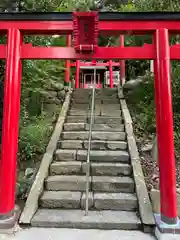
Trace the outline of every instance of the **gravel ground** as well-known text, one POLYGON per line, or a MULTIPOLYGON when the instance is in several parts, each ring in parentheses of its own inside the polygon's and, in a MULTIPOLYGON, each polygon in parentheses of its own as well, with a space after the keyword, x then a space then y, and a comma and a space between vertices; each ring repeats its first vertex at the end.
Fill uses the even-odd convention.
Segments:
MULTIPOLYGON (((152 155, 152 147, 151 149, 152 143, 152 138, 149 138, 144 136, 140 136, 138 132, 139 137, 138 135, 137 139, 137 143, 140 155, 141 163, 143 170, 146 183, 148 190, 150 191, 152 188, 159 189, 159 168, 156 162, 156 161, 153 160, 152 155), (147 151, 143 151, 144 147, 145 148, 149 149, 147 151)), ((177 184, 176 186, 179 190, 180 188, 180 159, 176 159, 176 178, 177 184)), ((136 129, 135 128, 135 133, 136 133, 136 129)), ((135 126, 133 127, 136 128, 135 126)))

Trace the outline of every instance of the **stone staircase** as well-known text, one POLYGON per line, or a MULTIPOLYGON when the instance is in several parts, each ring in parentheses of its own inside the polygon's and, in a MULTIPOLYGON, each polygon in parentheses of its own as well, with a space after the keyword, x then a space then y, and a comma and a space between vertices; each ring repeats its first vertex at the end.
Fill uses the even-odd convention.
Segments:
POLYGON ((39 200, 39 207, 31 221, 31 225, 37 227, 83 228, 114 229, 133 230, 141 228, 141 222, 138 215, 138 202, 135 190, 135 183, 132 174, 132 168, 126 139, 126 135, 117 92, 117 89, 108 89, 96 90, 95 97, 94 123, 92 129, 92 143, 90 157, 91 166, 90 166, 89 189, 89 214, 85 217, 86 183, 86 166, 88 142, 91 98, 91 90, 79 89, 74 91, 73 90, 71 103, 66 120, 63 131, 60 137, 57 149, 54 155, 54 160, 51 165, 49 171, 49 175, 46 179, 44 185, 44 191, 39 200))

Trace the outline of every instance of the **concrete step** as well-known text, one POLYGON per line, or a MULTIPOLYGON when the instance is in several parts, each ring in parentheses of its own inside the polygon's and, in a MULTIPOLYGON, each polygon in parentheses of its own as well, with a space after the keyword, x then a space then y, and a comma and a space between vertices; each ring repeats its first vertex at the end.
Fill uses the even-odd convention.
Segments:
MULTIPOLYGON (((44 208, 55 208, 74 209, 85 209, 86 194, 85 193, 69 191, 45 191, 42 196, 40 200, 40 206, 44 208)), ((89 197, 88 202, 89 208, 90 210, 93 206, 94 205, 93 194, 92 192, 89 192, 89 197)))
MULTIPOLYGON (((129 154, 127 151, 120 150, 116 151, 104 150, 106 151, 96 150, 91 150, 90 153, 90 161, 97 162, 118 162, 129 163, 130 159, 129 154)), ((87 159, 87 150, 81 150, 63 149, 57 149, 55 153, 55 159, 58 161, 86 161, 87 159)))
MULTIPOLYGON (((94 123, 97 124, 122 124, 123 121, 121 117, 115 117, 111 118, 113 117, 99 116, 95 116, 94 119, 94 123)), ((66 122, 69 123, 89 123, 90 121, 90 117, 84 116, 67 116, 66 118, 66 122)))
POLYGON ((71 210, 46 209, 39 209, 34 216, 30 224, 34 227, 47 227, 66 228, 89 229, 110 229, 131 230, 135 230, 140 229, 141 225, 141 221, 137 216, 135 212, 119 211, 90 211, 87 217, 83 210, 71 210))
MULTIPOLYGON (((92 140, 103 140, 118 141, 122 141, 126 140, 126 133, 124 132, 109 132, 97 131, 93 131, 92 134, 92 140)), ((87 131, 75 131, 67 132, 69 131, 64 131, 63 133, 62 131, 61 138, 64 140, 88 140, 89 136, 89 132, 87 131)))
POLYGON ((113 210, 130 211, 134 211, 136 210, 138 205, 137 198, 134 194, 126 193, 94 193, 94 208, 98 210, 113 210))
MULTIPOLYGON (((127 148, 127 142, 121 141, 106 141, 96 140, 92 140, 91 143, 91 149, 94 150, 126 150, 127 148)), ((88 140, 63 140, 58 142, 58 148, 67 149, 88 149, 88 140)))
MULTIPOLYGON (((92 130, 95 131, 100 131, 117 132, 123 132, 125 128, 124 129, 124 124, 93 124, 92 126, 92 130)), ((89 131, 89 126, 90 128, 89 124, 83 123, 65 123, 64 126, 64 131, 89 131)))
MULTIPOLYGON (((132 169, 131 165, 122 163, 91 163, 90 166, 90 170, 92 175, 95 176, 103 176, 101 175, 110 176, 130 176, 132 173, 132 169)), ((80 161, 76 161, 70 162, 71 161, 68 161, 64 162, 53 162, 50 167, 50 175, 85 175, 86 173, 86 163, 81 163, 80 161)))
MULTIPOLYGON (((46 190, 55 191, 81 191, 81 192, 85 191, 86 187, 86 176, 68 175, 57 175, 53 176, 50 176, 46 179, 45 184, 46 190)), ((89 177, 89 182, 91 186, 91 177, 89 177)))
POLYGON ((120 192, 125 193, 134 193, 134 188, 135 186, 134 181, 132 178, 124 176, 124 177, 106 176, 92 176, 92 191, 95 192, 103 192, 116 193, 120 192))
MULTIPOLYGON (((114 193, 119 192, 130 193, 134 193, 134 182, 132 178, 128 177, 124 177, 104 176, 92 176, 94 177, 89 177, 89 189, 95 192, 112 192, 114 193)), ((46 179, 45 184, 46 190, 53 191, 79 191, 84 192, 86 188, 86 176, 68 175, 56 175, 54 176, 50 176, 46 179)))

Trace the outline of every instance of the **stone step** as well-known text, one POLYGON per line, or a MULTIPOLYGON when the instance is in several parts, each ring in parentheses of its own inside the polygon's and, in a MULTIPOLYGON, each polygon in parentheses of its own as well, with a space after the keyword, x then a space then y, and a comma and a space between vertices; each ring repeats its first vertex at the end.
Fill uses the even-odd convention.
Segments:
MULTIPOLYGON (((132 173, 132 169, 131 165, 127 164, 115 163, 90 163, 90 170, 92 175, 95 176, 99 176, 103 175, 108 176, 130 176, 132 173)), ((76 161, 70 162, 71 161, 68 161, 64 162, 53 162, 50 167, 50 175, 85 175, 86 173, 86 163, 81 163, 80 161, 76 161)))
MULTIPOLYGON (((98 109, 94 111, 94 116, 105 116, 120 117, 121 115, 121 110, 111 109, 112 110, 108 109, 98 109)), ((87 109, 82 110, 76 109, 72 109, 68 111, 68 115, 71 116, 87 116, 87 117, 91 115, 91 110, 87 109)))
MULTIPOLYGON (((112 103, 108 104, 104 104, 100 102, 99 103, 98 105, 96 101, 96 103, 94 107, 95 111, 97 109, 101 109, 106 110, 104 109, 113 110, 111 109, 117 110, 121 110, 121 108, 120 104, 114 104, 116 103, 112 104, 114 103, 110 104, 112 103)), ((82 110, 91 109, 91 103, 87 104, 89 103, 78 103, 80 104, 73 102, 72 102, 69 109, 72 110, 80 110, 80 111, 82 110)))
POLYGON ((72 98, 73 100, 75 99, 79 100, 77 99, 90 99, 90 94, 88 93, 84 93, 86 94, 72 94, 72 98))
MULTIPOLYGON (((92 134, 92 140, 103 140, 118 141, 122 141, 126 140, 126 133, 124 132, 111 132, 97 131, 93 131, 92 134)), ((73 131, 69 132, 67 131, 63 131, 61 135, 61 138, 64 140, 88 140, 89 136, 89 132, 87 131, 73 131)))
POLYGON ((73 96, 77 94, 77 96, 78 96, 82 95, 87 96, 87 94, 88 94, 93 90, 91 89, 82 89, 78 88, 80 89, 74 89, 72 93, 73 96))
MULTIPOLYGON (((90 105, 92 103, 92 99, 90 95, 86 95, 88 96, 73 96, 71 99, 71 104, 86 104, 90 105)), ((103 103, 102 100, 105 99, 97 96, 96 96, 94 100, 95 103, 97 104, 101 104, 103 103)), ((118 102, 115 103, 118 104, 119 104, 119 100, 118 102)), ((108 98, 106 97, 105 97, 106 100, 108 98)), ((115 98, 110 98, 113 99, 115 98)), ((114 105, 114 102, 113 103, 114 105)))
POLYGON ((100 89, 97 89, 97 94, 99 94, 109 96, 118 94, 117 93, 117 88, 104 88, 100 89))
MULTIPOLYGON (((104 163, 106 162, 100 163, 93 163, 95 162, 91 163, 91 174, 94 176, 103 176, 101 175, 110 176, 130 176, 132 173, 132 169, 131 165, 122 163, 104 163)), ((86 163, 82 163, 82 170, 85 175, 86 172, 86 163)))
MULTIPOLYGON (((93 192, 89 192, 88 199, 88 207, 89 209, 93 209, 94 205, 94 196, 93 192)), ((85 209, 86 205, 86 193, 84 192, 82 193, 81 204, 81 209, 85 209)))
MULTIPOLYGON (((46 190, 55 191, 81 191, 81 192, 85 191, 86 187, 86 176, 68 175, 57 175, 53 176, 50 176, 46 179, 45 184, 46 190)), ((89 185, 91 185, 91 177, 89 177, 89 185)))
POLYGON ((134 194, 128 193, 94 193, 94 209, 101 210, 115 210, 128 211, 132 211, 137 209, 138 203, 137 198, 134 194))
MULTIPOLYGON (((100 94, 95 94, 95 99, 103 99, 101 100, 106 99, 118 99, 118 95, 117 94, 109 95, 104 94, 98 95, 100 94)), ((92 95, 91 93, 90 95, 90 99, 91 99, 92 95)))
MULTIPOLYGON (((94 119, 94 123, 97 124, 122 124, 123 121, 121 117, 115 117, 115 118, 103 116, 95 116, 94 119)), ((90 121, 90 117, 82 116, 67 116, 66 118, 66 122, 69 123, 89 123, 90 121)))
MULTIPOLYGON (((90 95, 89 94, 83 95, 85 94, 81 94, 79 95, 73 94, 71 100, 71 101, 76 100, 81 100, 85 99, 86 100, 90 100, 90 95)), ((83 103, 83 102, 82 101, 82 103, 83 103)))
MULTIPOLYGON (((127 142, 121 141, 106 141, 96 140, 92 140, 91 143, 91 149, 94 150, 126 150, 127 148, 127 142)), ((88 140, 63 140, 58 142, 58 148, 67 149, 88 149, 88 140)))
MULTIPOLYGON (((91 115, 91 110, 89 109, 78 110, 76 109, 71 109, 68 111, 68 115, 71 116, 87 116, 87 117, 91 115)), ((95 111, 94 110, 94 115, 99 116, 101 116, 101 112, 100 109, 95 111)))
POLYGON ((61 149, 57 149, 55 153, 55 159, 58 161, 76 161, 77 157, 77 152, 76 150, 72 150, 71 148, 71 150, 61 149))
MULTIPOLYGON (((45 191, 40 199, 40 206, 44 208, 56 208, 75 209, 85 209, 86 193, 67 191, 45 191)), ((89 208, 90 210, 93 206, 94 202, 93 197, 93 193, 91 192, 89 192, 89 197, 88 202, 89 208)))
POLYGON ((92 191, 95 192, 103 192, 116 193, 120 192, 125 193, 134 193, 134 188, 135 186, 134 181, 132 178, 124 176, 123 177, 107 176, 92 176, 92 191))
MULTIPOLYGON (((126 193, 94 193, 94 195, 91 191, 89 194, 88 205, 89 203, 89 209, 102 210, 112 210, 131 211, 136 210, 138 202, 137 203, 137 198, 134 194, 126 193)), ((56 208, 75 209, 82 208, 80 209, 85 209, 85 205, 86 195, 85 193, 68 191, 45 191, 40 199, 39 203, 41 207, 45 208, 49 208, 51 209, 56 208)))
MULTIPOLYGON (((112 100, 116 99, 119 100, 118 95, 117 93, 112 95, 113 94, 109 95, 111 94, 107 95, 109 94, 96 94, 96 92, 94 96, 95 100, 102 99, 100 100, 109 99, 107 100, 111 99, 109 100, 113 99, 112 100)), ((81 100, 85 99, 89 99, 91 102, 92 98, 92 90, 90 93, 86 93, 86 95, 84 94, 78 94, 80 95, 76 94, 72 94, 72 98, 73 100, 77 100, 81 99, 81 100)))
POLYGON ((82 169, 82 163, 77 161, 67 161, 65 162, 53 162, 50 167, 50 175, 74 175, 72 174, 78 175, 83 174, 82 169))
POLYGON ((107 116, 111 117, 109 116, 114 117, 121 117, 122 113, 122 111, 118 109, 114 109, 112 106, 112 109, 106 107, 106 108, 101 109, 101 116, 107 116))
POLYGON ((82 131, 86 130, 86 123, 64 123, 64 127, 63 125, 64 131, 82 131))
POLYGON ((118 104, 120 102, 119 98, 115 97, 110 98, 108 97, 104 98, 102 100, 103 105, 104 104, 118 104))
MULTIPOLYGON (((120 150, 116 151, 104 150, 106 151, 96 150, 91 150, 90 153, 90 161, 97 162, 118 162, 129 163, 130 159, 129 154, 127 151, 122 151, 120 150)), ((81 150, 63 149, 57 149, 55 153, 55 159, 58 161, 86 161, 87 159, 87 150, 81 150)))
POLYGON ((136 230, 141 228, 141 222, 136 213, 135 212, 119 211, 89 211, 88 216, 85 216, 85 212, 82 210, 71 210, 46 209, 39 209, 35 214, 31 221, 31 225, 34 227, 47 227, 66 228, 89 229, 108 229, 131 230, 136 230))
POLYGON ((89 109, 89 104, 85 103, 81 103, 77 104, 79 103, 74 103, 72 102, 69 109, 72 109, 70 110, 74 109, 73 110, 78 109, 78 110, 89 109))
MULTIPOLYGON (((134 193, 134 182, 132 178, 128 177, 124 177, 104 176, 92 176, 94 177, 89 177, 89 189, 95 192, 109 192, 114 193, 118 192, 129 193, 134 193)), ((54 176, 50 176, 46 179, 45 184, 46 190, 55 191, 79 191, 84 192, 86 188, 86 176, 68 175, 56 175, 54 176)))
POLYGON ((121 110, 121 105, 119 104, 112 104, 114 103, 104 104, 102 103, 100 107, 102 108, 100 109, 106 109, 113 110, 111 109, 115 110, 113 109, 117 110, 121 110))
POLYGON ((44 208, 61 208, 72 209, 76 209, 80 208, 81 196, 81 192, 62 191, 61 191, 45 191, 40 199, 40 206, 44 208))
MULTIPOLYGON (((125 128, 124 129, 124 124, 93 124, 92 126, 92 130, 95 131, 100 131, 117 132, 121 132, 121 131, 123 132, 125 128)), ((85 123, 65 123, 64 126, 64 131, 89 131, 89 124, 85 123)))
MULTIPOLYGON (((130 158, 128 152, 126 151, 113 151, 105 150, 107 151, 95 150, 91 150, 90 153, 90 161, 97 162, 120 162, 129 163, 130 158)), ((79 161, 86 161, 87 157, 87 150, 77 150, 77 158, 75 158, 79 161)))
POLYGON ((72 103, 75 104, 73 103, 78 104, 89 104, 91 100, 87 97, 73 97, 71 101, 71 103, 72 103))

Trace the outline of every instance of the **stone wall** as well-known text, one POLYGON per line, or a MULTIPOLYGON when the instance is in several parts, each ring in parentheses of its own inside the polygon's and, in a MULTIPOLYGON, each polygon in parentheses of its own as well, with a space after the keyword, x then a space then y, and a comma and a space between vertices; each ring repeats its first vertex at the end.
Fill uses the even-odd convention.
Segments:
POLYGON ((47 92, 44 97, 43 101, 44 105, 43 103, 44 110, 49 114, 47 115, 53 116, 61 106, 65 99, 66 91, 67 93, 67 88, 65 87, 61 84, 55 84, 53 85, 52 85, 46 89, 47 92))

